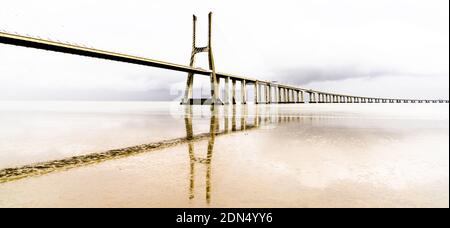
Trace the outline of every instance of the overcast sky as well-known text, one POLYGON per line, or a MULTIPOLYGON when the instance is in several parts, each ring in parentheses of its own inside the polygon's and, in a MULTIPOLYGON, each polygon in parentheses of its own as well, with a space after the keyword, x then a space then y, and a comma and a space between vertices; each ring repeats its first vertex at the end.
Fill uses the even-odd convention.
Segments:
MULTIPOLYGON (((187 65, 191 50, 191 32, 192 14, 197 14, 199 21, 198 39, 199 45, 206 44, 207 13, 213 10, 213 48, 218 71, 277 81, 326 91, 368 96, 419 98, 449 98, 449 0, 288 0, 268 1, 261 0, 235 1, 202 0, 196 1, 153 0, 149 1, 87 0, 68 1, 46 0, 35 1, 23 0, 3 1, 0 8, 0 29, 74 43, 187 65)), ((186 74, 153 68, 4 45, 0 44, 0 99, 55 99, 130 100, 173 100, 179 88, 184 88, 186 74)), ((203 85, 208 91, 207 77, 199 76, 202 80, 195 81, 197 86, 203 85)), ((204 55, 199 57, 199 67, 207 68, 207 59, 204 55)))

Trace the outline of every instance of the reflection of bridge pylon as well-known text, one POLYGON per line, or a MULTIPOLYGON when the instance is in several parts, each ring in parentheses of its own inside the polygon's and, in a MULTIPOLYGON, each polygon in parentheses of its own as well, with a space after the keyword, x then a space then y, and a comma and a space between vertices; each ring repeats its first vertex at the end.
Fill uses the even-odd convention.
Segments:
POLYGON ((205 194, 206 202, 209 204, 211 200, 211 175, 212 171, 211 164, 214 147, 216 132, 218 128, 218 118, 217 109, 212 105, 211 115, 210 128, 208 142, 207 153, 206 158, 198 157, 195 154, 194 142, 193 141, 194 137, 193 130, 193 126, 192 122, 193 118, 192 107, 190 106, 186 106, 185 120, 187 139, 189 140, 188 144, 190 163, 190 174, 189 178, 190 182, 189 187, 189 199, 191 200, 195 198, 194 190, 195 190, 195 164, 201 164, 206 166, 206 183, 205 194))

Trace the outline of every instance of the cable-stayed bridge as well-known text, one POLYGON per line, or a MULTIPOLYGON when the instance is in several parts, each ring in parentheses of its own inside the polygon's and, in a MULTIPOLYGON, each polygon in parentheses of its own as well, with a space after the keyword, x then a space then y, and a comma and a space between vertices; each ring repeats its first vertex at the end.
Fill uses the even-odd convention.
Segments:
POLYGON ((102 59, 165 69, 183 72, 187 72, 187 79, 186 88, 182 104, 235 104, 239 103, 246 104, 248 101, 248 94, 252 91, 255 104, 285 103, 449 103, 448 100, 413 99, 395 98, 369 97, 345 94, 340 94, 323 91, 319 91, 260 79, 252 77, 216 72, 214 62, 212 44, 212 12, 209 16, 208 42, 207 46, 199 47, 196 44, 196 23, 197 19, 195 15, 193 17, 193 37, 191 57, 189 66, 114 52, 84 46, 17 34, 0 31, 0 43, 38 49, 58 52, 102 59), (193 96, 193 89, 194 75, 200 75, 209 76, 211 81, 211 99, 195 99, 193 96), (194 67, 196 55, 204 52, 208 54, 209 70, 194 67), (220 94, 220 84, 222 80, 225 84, 225 90, 223 94, 220 94), (239 81, 240 89, 236 86, 239 81), (237 95, 237 90, 239 90, 239 98, 237 95))

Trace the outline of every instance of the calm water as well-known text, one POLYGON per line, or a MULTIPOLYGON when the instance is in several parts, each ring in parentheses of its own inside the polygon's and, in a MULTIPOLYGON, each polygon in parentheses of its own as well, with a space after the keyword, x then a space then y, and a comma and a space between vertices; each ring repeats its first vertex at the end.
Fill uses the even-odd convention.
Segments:
POLYGON ((449 104, 344 104, 229 106, 215 108, 205 107, 188 108, 172 103, 128 102, 0 102, 0 207, 300 207, 449 207, 449 104))

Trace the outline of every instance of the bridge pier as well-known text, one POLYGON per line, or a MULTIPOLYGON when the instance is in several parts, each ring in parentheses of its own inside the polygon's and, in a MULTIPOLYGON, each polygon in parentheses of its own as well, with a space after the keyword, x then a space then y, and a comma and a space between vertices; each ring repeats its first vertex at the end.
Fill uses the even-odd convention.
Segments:
POLYGON ((298 100, 299 98, 298 102, 301 103, 305 103, 304 100, 304 98, 303 91, 299 90, 298 93, 298 100))
POLYGON ((289 89, 285 88, 283 89, 284 93, 284 103, 289 103, 289 89))
POLYGON ((286 88, 285 90, 286 94, 286 103, 288 103, 288 105, 291 101, 291 98, 290 89, 286 88))
POLYGON ((266 102, 266 96, 267 96, 265 88, 265 84, 261 83, 259 83, 259 88, 258 86, 260 96, 259 103, 261 104, 265 104, 266 102))
POLYGON ((234 79, 232 79, 232 103, 233 105, 237 104, 236 99, 236 80, 234 79))
POLYGON ((296 93, 294 89, 291 89, 291 103, 296 103, 296 93))
POLYGON ((246 80, 242 80, 241 83, 241 104, 247 104, 247 97, 246 84, 246 80))
POLYGON ((277 86, 275 89, 277 92, 276 96, 277 100, 277 103, 281 103, 281 88, 277 86))
MULTIPOLYGON (((219 80, 216 74, 214 61, 212 49, 212 15, 211 11, 208 15, 208 45, 205 47, 196 47, 196 31, 197 17, 193 14, 193 28, 192 45, 192 49, 189 67, 193 68, 195 61, 195 56, 200 53, 207 52, 208 54, 209 70, 211 71, 210 75, 211 87, 211 98, 205 101, 204 102, 202 98, 198 99, 200 104, 223 105, 223 103, 219 97, 219 80)), ((188 75, 186 85, 185 94, 181 104, 188 105, 195 104, 199 103, 193 98, 193 91, 194 73, 190 72, 188 75)))
POLYGON ((230 105, 230 90, 229 85, 230 77, 226 77, 224 78, 225 84, 224 99, 224 104, 228 105, 229 103, 230 105))
POLYGON ((313 103, 313 96, 312 92, 307 92, 309 99, 308 98, 308 103, 313 103))
POLYGON ((254 98, 254 103, 257 104, 258 104, 259 98, 259 92, 258 85, 258 81, 255 81, 254 86, 254 95, 255 93, 254 98))
POLYGON ((293 89, 289 89, 289 95, 290 103, 295 103, 294 90, 293 89))
POLYGON ((284 92, 284 88, 280 87, 279 89, 280 93, 279 95, 280 99, 280 103, 284 103, 285 101, 284 92))
POLYGON ((285 103, 285 92, 284 88, 281 87, 280 90, 280 99, 281 97, 280 102, 281 103, 285 103))

